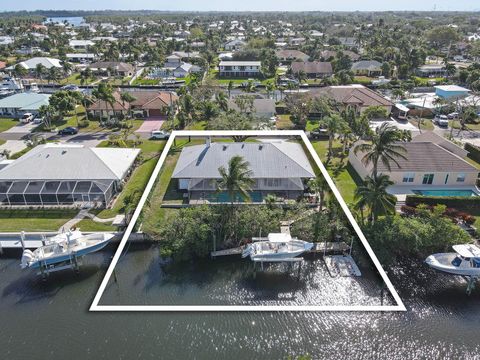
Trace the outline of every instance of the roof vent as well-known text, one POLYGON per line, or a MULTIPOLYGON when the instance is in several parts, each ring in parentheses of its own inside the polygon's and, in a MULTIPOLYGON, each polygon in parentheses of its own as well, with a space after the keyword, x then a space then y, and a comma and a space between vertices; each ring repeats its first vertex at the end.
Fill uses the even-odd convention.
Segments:
POLYGON ((227 147, 227 145, 223 145, 223 151, 226 151, 227 147))
POLYGON ((263 149, 263 145, 259 145, 259 150, 262 150, 263 149))
POLYGON ((66 150, 62 150, 62 155, 66 154, 68 152, 66 150))

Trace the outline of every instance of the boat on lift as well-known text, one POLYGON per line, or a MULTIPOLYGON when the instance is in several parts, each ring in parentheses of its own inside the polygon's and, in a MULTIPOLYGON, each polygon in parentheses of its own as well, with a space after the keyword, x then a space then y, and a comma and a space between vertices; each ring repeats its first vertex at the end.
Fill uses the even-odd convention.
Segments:
POLYGON ((45 245, 33 251, 26 249, 24 250, 21 261, 21 269, 29 268, 34 269, 45 268, 71 261, 100 250, 104 248, 114 236, 114 234, 108 233, 96 233, 87 235, 83 235, 79 230, 75 231, 71 231, 57 235, 45 241, 45 245))
POLYGON ((480 249, 478 246, 471 244, 453 245, 452 247, 455 252, 449 253, 439 253, 428 256, 425 262, 434 269, 440 271, 454 275, 458 275, 470 278, 480 278, 480 249))
POLYGON ((11 77, 5 77, 1 80, 0 85, 0 97, 4 97, 15 93, 23 90, 23 84, 19 83, 15 78, 11 77))
POLYGON ((291 235, 286 233, 270 233, 265 240, 257 241, 247 245, 242 254, 242 258, 250 257, 253 261, 261 259, 267 261, 269 260, 274 261, 280 261, 283 259, 287 260, 296 257, 313 248, 313 243, 311 243, 291 237, 291 235))

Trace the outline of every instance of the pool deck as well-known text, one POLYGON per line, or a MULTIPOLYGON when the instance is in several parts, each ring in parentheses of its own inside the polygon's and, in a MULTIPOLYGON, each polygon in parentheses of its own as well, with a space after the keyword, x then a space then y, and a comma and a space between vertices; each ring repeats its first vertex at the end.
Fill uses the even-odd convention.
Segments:
POLYGON ((448 191, 446 190, 453 191, 451 190, 471 191, 475 193, 480 196, 480 190, 476 187, 471 185, 465 186, 450 186, 452 185, 447 186, 417 185, 401 186, 395 185, 397 186, 392 186, 388 188, 388 192, 396 196, 398 201, 404 202, 407 195, 413 195, 416 193, 413 191, 448 191))

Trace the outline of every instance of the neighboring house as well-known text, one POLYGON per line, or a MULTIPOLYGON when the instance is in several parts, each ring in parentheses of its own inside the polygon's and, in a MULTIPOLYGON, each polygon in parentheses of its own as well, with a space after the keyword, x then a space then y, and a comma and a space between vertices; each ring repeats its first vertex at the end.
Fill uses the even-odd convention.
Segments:
POLYGON ((211 143, 208 139, 206 144, 201 145, 187 146, 183 148, 174 170, 172 178, 178 180, 178 189, 187 192, 190 200, 205 200, 213 202, 228 202, 229 200, 225 193, 218 193, 216 184, 221 178, 218 168, 222 166, 228 169, 228 161, 235 156, 241 156, 249 163, 249 167, 252 172, 252 178, 255 182, 252 188, 252 201, 261 203, 267 194, 273 194, 288 199, 296 199, 303 195, 306 181, 316 176, 301 145, 296 143, 284 142, 260 143, 211 143))
POLYGON ((136 72, 133 66, 127 63, 123 62, 105 61, 96 62, 89 65, 89 68, 96 74, 103 75, 101 74, 113 75, 108 73, 113 70, 113 72, 119 75, 124 77, 131 76, 136 72))
POLYGON ((291 68, 292 74, 296 75, 302 71, 310 78, 322 78, 329 77, 333 75, 333 69, 331 63, 329 62, 312 61, 312 62, 307 61, 303 62, 295 61, 291 63, 291 68))
MULTIPOLYGON (((420 141, 400 143, 406 150, 406 159, 396 158, 398 165, 391 161, 390 164, 391 168, 389 171, 386 167, 380 160, 378 164, 378 173, 387 174, 395 184, 388 191, 395 194, 402 194, 421 193, 422 190, 449 189, 470 189, 475 192, 478 192, 475 186, 479 172, 475 167, 460 157, 451 152, 441 145, 428 141, 420 141)), ((356 145, 349 151, 349 162, 362 178, 371 175, 373 164, 365 164, 362 160, 365 153, 359 152, 356 155, 354 150, 356 145)))
POLYGON ((469 94, 470 90, 457 85, 444 85, 440 86, 434 86, 436 95, 444 99, 453 100, 457 99, 466 98, 469 94))
MULTIPOLYGON (((338 53, 337 51, 329 50, 325 50, 320 53, 320 58, 325 60, 327 61, 336 57, 338 53)), ((342 51, 343 54, 349 57, 352 61, 356 61, 360 59, 360 55, 348 50, 344 50, 346 51, 342 51)))
POLYGON ((187 76, 192 73, 196 73, 201 71, 200 67, 191 64, 186 62, 182 61, 182 54, 174 53, 166 58, 166 62, 162 68, 155 68, 151 71, 149 76, 152 78, 161 78, 170 77, 183 78, 187 76))
POLYGON ((441 147, 447 150, 463 159, 464 159, 468 156, 469 152, 463 148, 432 131, 425 131, 420 133, 412 138, 412 142, 430 142, 436 144, 441 147))
POLYGON ((0 170, 0 204, 7 206, 12 205, 19 206, 70 205, 86 203, 98 203, 106 206, 111 203, 113 196, 122 188, 121 184, 131 171, 134 162, 140 151, 139 149, 102 148, 86 147, 82 145, 58 144, 49 143, 44 145, 39 145, 0 170))
POLYGON ((25 113, 30 113, 37 114, 39 109, 43 105, 48 105, 50 96, 51 95, 25 92, 16 94, 0 99, 0 112, 2 116, 6 117, 19 118, 25 113))
POLYGON ((303 45, 306 41, 306 39, 302 37, 296 37, 298 38, 293 38, 289 39, 289 42, 288 42, 290 46, 298 46, 303 45))
MULTIPOLYGON (((271 99, 253 99, 252 105, 252 109, 247 109, 246 112, 251 114, 259 118, 272 118, 275 114, 275 100, 271 99)), ((235 101, 233 99, 228 101, 228 108, 236 111, 241 112, 241 110, 235 101)))
POLYGON ((173 107, 175 102, 179 97, 175 94, 170 92, 146 91, 129 92, 135 99, 132 103, 124 102, 121 99, 120 92, 116 91, 113 95, 115 99, 113 103, 113 110, 111 105, 102 100, 98 100, 87 109, 94 116, 106 116, 107 114, 124 116, 131 112, 136 116, 145 117, 149 117, 166 116, 169 108, 173 107))
POLYGON ((219 65, 219 77, 256 77, 261 75, 261 61, 221 61, 219 65))
POLYGON ((244 48, 246 44, 243 40, 239 39, 233 39, 235 40, 228 41, 228 42, 224 44, 224 49, 227 51, 236 51, 240 50, 244 48))
POLYGON ((6 46, 12 44, 14 42, 14 38, 13 38, 10 36, 0 36, 0 46, 6 46))
POLYGON ((79 63, 83 63, 92 62, 96 60, 97 60, 98 56, 97 56, 93 53, 69 53, 65 55, 69 62, 79 63))
MULTIPOLYGON (((19 64, 16 64, 21 66, 30 72, 34 72, 38 64, 44 65, 42 66, 47 69, 56 68, 61 69, 62 67, 61 61, 57 59, 53 58, 45 57, 35 57, 30 59, 17 63, 19 64)), ((14 70, 16 66, 17 65, 13 65, 6 69, 8 70, 14 70)))
POLYGON ((351 71, 356 75, 363 75, 371 77, 372 76, 378 76, 382 74, 382 65, 380 62, 373 60, 362 60, 352 64, 351 71))
POLYGON ((344 108, 352 108, 356 110, 356 112, 360 113, 370 106, 380 106, 385 108, 388 114, 390 114, 394 105, 392 102, 376 92, 362 85, 356 84, 351 85, 333 86, 311 89, 308 94, 312 97, 325 97, 335 101, 336 102, 343 105, 344 108))
POLYGON ((414 72, 418 75, 416 76, 425 77, 443 77, 447 74, 446 73, 445 65, 441 64, 428 64, 418 67, 414 72))
POLYGON ((93 41, 89 40, 79 40, 73 39, 69 41, 69 47, 70 47, 76 50, 85 50, 95 44, 93 41))
POLYGON ((278 50, 276 51, 276 55, 280 62, 286 63, 285 62, 289 63, 295 60, 307 61, 310 57, 308 55, 298 50, 290 50, 284 49, 286 50, 278 50))
POLYGON ((359 44, 357 40, 353 37, 340 37, 338 39, 341 45, 348 49, 357 49, 359 48, 359 44))
MULTIPOLYGON (((173 54, 171 55, 175 55, 179 57, 181 58, 179 59, 198 59, 202 57, 199 51, 188 51, 190 52, 182 51, 175 51, 171 53, 173 54)), ((193 43, 189 45, 192 46, 193 44, 193 43)))

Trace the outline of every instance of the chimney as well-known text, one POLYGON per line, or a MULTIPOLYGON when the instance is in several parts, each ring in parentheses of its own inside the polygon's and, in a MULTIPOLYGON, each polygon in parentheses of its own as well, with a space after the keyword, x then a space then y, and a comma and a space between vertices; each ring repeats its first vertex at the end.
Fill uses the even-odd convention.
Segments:
POLYGON ((206 139, 206 147, 209 148, 211 144, 211 138, 209 135, 206 139))

